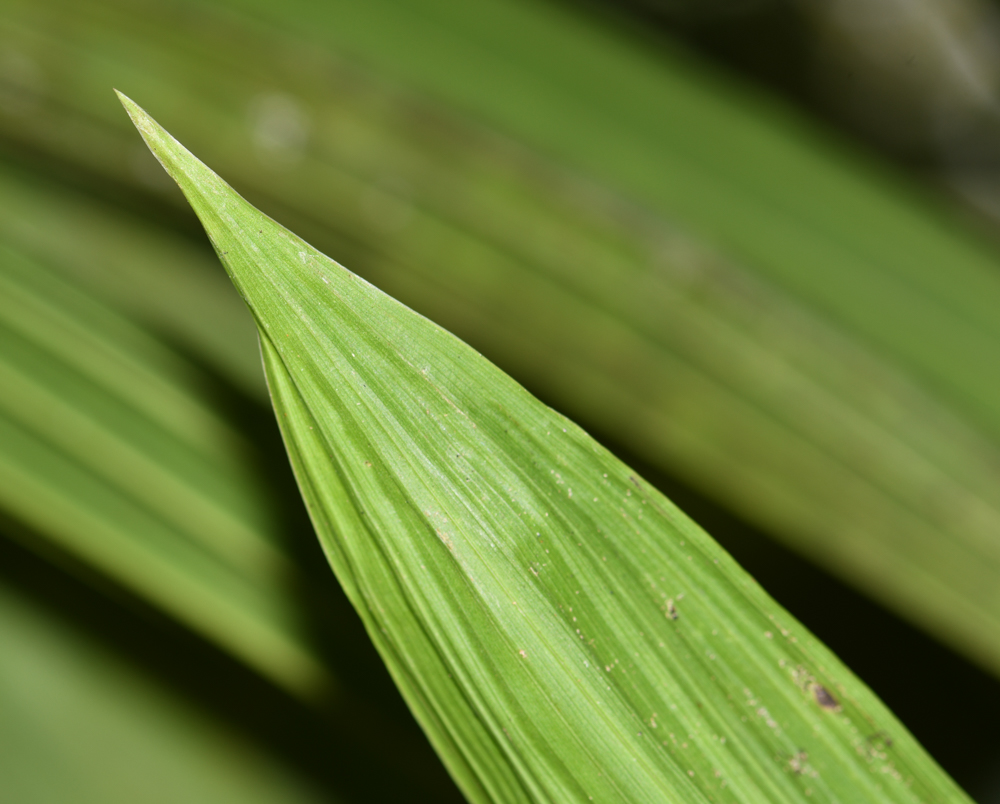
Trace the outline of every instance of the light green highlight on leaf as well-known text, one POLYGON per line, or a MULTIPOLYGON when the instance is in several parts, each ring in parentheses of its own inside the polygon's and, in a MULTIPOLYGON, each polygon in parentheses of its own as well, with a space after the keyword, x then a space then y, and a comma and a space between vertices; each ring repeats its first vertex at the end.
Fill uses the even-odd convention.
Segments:
POLYGON ((294 467, 326 554, 408 702, 470 801, 646 802, 967 801, 870 691, 754 583, 704 532, 573 423, 546 407, 457 338, 380 292, 253 208, 123 95, 119 96, 150 148, 184 191, 259 325, 268 382, 294 467))

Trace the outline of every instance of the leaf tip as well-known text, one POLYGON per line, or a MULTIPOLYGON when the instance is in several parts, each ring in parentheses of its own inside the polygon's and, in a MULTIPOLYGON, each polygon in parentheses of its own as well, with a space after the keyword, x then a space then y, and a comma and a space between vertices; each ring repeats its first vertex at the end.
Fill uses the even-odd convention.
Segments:
POLYGON ((114 88, 114 92, 125 109, 134 124, 140 132, 146 139, 146 132, 149 128, 154 127, 159 128, 149 115, 137 104, 126 95, 116 88, 114 88))
POLYGON ((141 107, 121 91, 113 89, 147 146, 169 175, 174 179, 191 202, 195 203, 191 196, 191 190, 200 184, 222 182, 219 178, 159 124, 141 107))

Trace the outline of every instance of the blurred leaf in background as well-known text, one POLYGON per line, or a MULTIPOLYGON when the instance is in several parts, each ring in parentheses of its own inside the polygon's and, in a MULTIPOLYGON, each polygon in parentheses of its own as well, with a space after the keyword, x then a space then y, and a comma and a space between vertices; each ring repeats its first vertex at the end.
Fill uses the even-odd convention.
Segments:
MULTIPOLYGON (((45 391, 61 418, 5 385, 2 402, 23 432, 31 415, 37 446, 6 438, 0 444, 7 467, 58 455, 77 486, 52 469, 32 469, 47 494, 76 492, 77 505, 111 511, 91 487, 128 495, 116 507, 119 536, 148 551, 172 521, 178 582, 192 583, 204 565, 243 579, 214 587, 215 605, 164 595, 160 574, 147 586, 123 563, 96 559, 111 542, 53 521, 59 508, 19 492, 3 504, 12 535, 67 552, 280 679, 284 679, 227 622, 252 622, 271 606, 269 634, 307 658, 308 677, 336 678, 340 707, 373 705, 400 714, 386 685, 365 687, 371 652, 356 638, 348 656, 333 649, 356 625, 346 613, 337 636, 318 632, 315 602, 337 594, 312 573, 306 528, 264 415, 253 331, 176 193, 131 130, 109 90, 114 85, 140 99, 259 206, 365 277, 464 338, 537 393, 691 498, 691 488, 715 502, 705 516, 735 514, 804 554, 996 673, 1000 662, 1000 500, 998 494, 997 255, 985 222, 975 232, 932 186, 974 188, 978 214, 989 213, 993 68, 991 7, 975 3, 848 4, 742 3, 630 3, 628 18, 607 6, 500 0, 468 5, 439 0, 353 3, 10 2, 0 12, 0 235, 14 272, 15 253, 89 309, 145 345, 126 376, 166 376, 217 433, 187 450, 216 450, 212 484, 229 484, 228 499, 187 476, 191 504, 179 505, 159 477, 182 481, 177 454, 133 435, 117 395, 136 393, 132 380, 83 395, 87 338, 43 324, 45 362, 5 345, 2 358, 45 391), (703 55, 765 80, 822 119, 819 127, 661 36, 671 30, 703 55), (204 544, 206 497, 253 523, 229 554, 204 544), (907 180, 833 138, 831 127, 870 132, 882 154, 914 172, 907 180), (139 475, 121 463, 122 446, 152 474, 139 475), (286 569, 261 571, 261 550, 286 569), (100 423, 103 442, 83 440, 100 423)), ((1000 712, 996 682, 899 673, 881 638, 869 636, 886 682, 876 688, 909 723, 933 707, 971 718, 1000 712)), ((919 737, 984 801, 1000 748, 996 736, 931 721, 919 737)), ((810 572, 757 541, 744 558, 778 586, 810 572)), ((849 647, 863 624, 825 614, 849 647)))
POLYGON ((74 801, 83 804, 198 802, 258 804, 311 804, 331 800, 218 723, 194 711, 187 702, 159 686, 8 589, 0 587, 0 634, 4 635, 0 663, 0 767, 4 802, 74 801))

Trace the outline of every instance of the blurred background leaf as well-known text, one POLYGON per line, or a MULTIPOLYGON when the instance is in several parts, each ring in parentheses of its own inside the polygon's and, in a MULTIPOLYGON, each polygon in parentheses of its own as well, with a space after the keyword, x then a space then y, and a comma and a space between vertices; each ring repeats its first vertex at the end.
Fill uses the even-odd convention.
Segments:
MULTIPOLYGON (((35 480, 30 494, 7 486, 5 532, 129 606, 152 604, 285 685, 302 690, 321 676, 332 693, 311 706, 335 730, 374 720, 399 732, 393 760, 372 759, 410 779, 427 772, 429 756, 338 591, 328 585, 265 407, 253 330, 181 199, 139 141, 109 89, 115 85, 141 102, 257 205, 388 292, 452 330, 645 471, 875 688, 955 777, 984 802, 999 795, 1000 739, 991 725, 1000 714, 1000 490, 996 213, 996 32, 993 6, 971 0, 818 4, 769 0, 574 4, 524 0, 315 3, 8 0, 0 14, 0 235, 7 284, 45 281, 45 319, 26 337, 30 304, 6 304, 4 365, 19 370, 23 386, 4 383, 0 403, 14 427, 0 442, 3 465, 35 480), (174 584, 212 586, 213 604, 167 591, 160 571, 147 583, 111 544, 111 524, 122 541, 148 553, 169 544, 174 584), (986 669, 991 679, 814 568, 840 577, 986 669), (132 361, 95 381, 91 342, 108 342, 132 361), (122 411, 153 381, 175 389, 141 410, 147 437, 122 411), (293 663, 251 639, 235 623, 264 623, 293 663), (119 518, 100 529, 58 511, 109 512, 113 490, 119 518), (773 544, 772 537, 810 559, 807 565, 773 544), (215 528, 218 508, 239 528, 215 528), (339 611, 332 629, 316 609, 339 611)), ((455 795, 436 770, 425 782, 428 795, 455 795)), ((351 761, 330 788, 351 789, 351 761)))
POLYGON ((268 537, 267 508, 260 504, 261 492, 241 468, 246 455, 237 435, 190 393, 191 373, 180 359, 142 332, 63 282, 25 253, 0 245, 0 384, 4 385, 0 423, 4 448, 0 456, 0 499, 5 511, 62 547, 154 601, 292 689, 307 695, 324 682, 323 671, 296 637, 286 586, 293 581, 291 566, 268 537))
POLYGON ((106 804, 117 802, 259 802, 263 804, 304 804, 330 800, 219 724, 194 711, 184 699, 163 689, 8 589, 0 587, 0 626, 5 646, 0 656, 0 770, 3 776, 3 799, 10 802, 59 801, 70 795, 73 801, 106 804))

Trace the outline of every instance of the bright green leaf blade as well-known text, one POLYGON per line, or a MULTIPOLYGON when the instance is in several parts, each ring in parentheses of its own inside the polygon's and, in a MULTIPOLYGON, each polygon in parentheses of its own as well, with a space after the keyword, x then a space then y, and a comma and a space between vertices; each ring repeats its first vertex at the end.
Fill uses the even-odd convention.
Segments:
POLYGON ((474 801, 964 801, 965 797, 869 690, 768 596, 697 526, 571 422, 544 406, 468 346, 350 273, 250 206, 128 99, 119 95, 147 143, 188 197, 260 327, 267 373, 279 418, 307 504, 331 563, 420 722, 463 788, 474 801))
POLYGON ((0 510, 25 526, 28 533, 54 545, 152 603, 292 691, 309 696, 329 684, 329 677, 308 648, 296 602, 294 569, 276 541, 267 500, 246 465, 250 447, 202 399, 192 367, 150 335, 58 276, 35 258, 0 241, 0 479, 0 510))
POLYGON ((52 804, 56 802, 106 804, 306 804, 327 800, 269 757, 138 672, 4 588, 0 587, 0 713, 0 773, 3 801, 19 804, 52 804))

